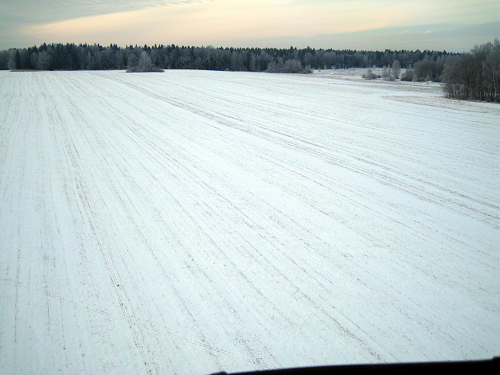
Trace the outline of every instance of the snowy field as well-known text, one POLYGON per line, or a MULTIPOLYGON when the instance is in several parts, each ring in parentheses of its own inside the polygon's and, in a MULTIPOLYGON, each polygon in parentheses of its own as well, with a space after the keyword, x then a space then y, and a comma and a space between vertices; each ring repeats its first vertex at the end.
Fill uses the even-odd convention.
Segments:
POLYGON ((315 365, 483 359, 500 354, 500 105, 454 101, 443 98, 439 85, 360 80, 361 71, 323 71, 308 75, 168 70, 164 73, 127 74, 122 71, 96 72, 0 72, 0 373, 131 374, 204 374, 315 365))

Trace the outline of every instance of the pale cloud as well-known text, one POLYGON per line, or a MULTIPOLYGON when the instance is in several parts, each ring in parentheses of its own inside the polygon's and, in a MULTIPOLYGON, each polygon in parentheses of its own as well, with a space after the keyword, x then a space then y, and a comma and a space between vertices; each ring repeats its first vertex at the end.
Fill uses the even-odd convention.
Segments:
POLYGON ((138 41, 140 39, 150 43, 159 39, 163 42, 169 39, 177 43, 188 43, 192 44, 227 39, 229 35, 232 39, 295 36, 308 37, 320 34, 333 34, 368 30, 394 26, 402 22, 409 22, 408 16, 400 17, 405 13, 405 3, 393 2, 388 6, 381 7, 378 2, 360 1, 337 1, 334 6, 329 2, 292 2, 288 0, 268 1, 217 0, 213 1, 185 2, 187 1, 168 2, 168 6, 156 6, 138 10, 85 17, 39 25, 22 27, 21 31, 24 35, 31 36, 38 40, 63 38, 68 42, 78 40, 93 39, 97 36, 108 35, 116 40, 122 36, 138 41))
POLYGON ((82 17, 116 13, 128 11, 137 10, 153 7, 174 5, 184 3, 196 2, 198 0, 80 0, 76 1, 58 0, 41 0, 37 1, 29 0, 3 0, 0 4, 0 9, 5 18, 20 17, 21 23, 36 23, 57 22, 82 17))
POLYGON ((429 30, 425 31, 425 34, 431 33, 435 30, 433 29, 431 30, 429 30))
POLYGON ((413 32, 415 26, 428 25, 426 30, 430 32, 430 26, 438 24, 458 24, 462 26, 496 21, 499 15, 497 2, 487 1, 402 0, 398 1, 348 0, 253 0, 170 0, 112 1, 108 0, 84 1, 78 3, 81 11, 72 13, 61 4, 73 4, 57 0, 47 0, 52 3, 57 2, 67 11, 62 18, 55 21, 34 23, 20 23, 15 34, 26 40, 28 45, 39 44, 43 42, 119 44, 149 44, 218 45, 224 41, 238 42, 241 46, 245 41, 274 40, 298 40, 321 35, 337 35, 400 27, 398 34, 409 35, 410 26, 413 32), (95 2, 96 8, 90 7, 95 2))

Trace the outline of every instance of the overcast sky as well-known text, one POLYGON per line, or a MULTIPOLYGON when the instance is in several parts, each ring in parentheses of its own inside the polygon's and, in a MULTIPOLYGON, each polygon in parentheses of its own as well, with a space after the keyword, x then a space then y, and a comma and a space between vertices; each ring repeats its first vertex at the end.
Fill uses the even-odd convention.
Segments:
POLYGON ((27 47, 44 43, 82 43, 108 45, 112 43, 121 46, 133 44, 143 45, 166 44, 205 46, 262 47, 287 48, 291 46, 298 47, 369 50, 402 49, 428 49, 461 52, 468 51, 476 44, 481 44, 500 36, 500 0, 268 0, 56 0, 0 0, 0 50, 16 47, 27 47))

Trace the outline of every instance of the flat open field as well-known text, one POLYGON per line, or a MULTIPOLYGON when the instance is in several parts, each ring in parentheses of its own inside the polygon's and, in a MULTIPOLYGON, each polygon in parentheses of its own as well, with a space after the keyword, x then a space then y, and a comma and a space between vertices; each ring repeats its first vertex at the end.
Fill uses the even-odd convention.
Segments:
POLYGON ((438 85, 362 81, 354 72, 325 71, 310 75, 280 75, 236 72, 168 71, 164 73, 127 74, 122 71, 94 72, 0 72, 0 373, 201 374, 316 365, 480 359, 500 355, 500 105, 445 100, 438 85))

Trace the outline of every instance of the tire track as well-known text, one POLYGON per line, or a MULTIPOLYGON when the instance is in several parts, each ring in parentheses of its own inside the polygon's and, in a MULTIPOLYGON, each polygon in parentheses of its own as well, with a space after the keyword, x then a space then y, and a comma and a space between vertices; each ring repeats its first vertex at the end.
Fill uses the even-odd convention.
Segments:
POLYGON ((6 166, 0 172, 0 280, 8 308, 2 309, 0 319, 15 328, 4 336, 15 354, 8 362, 20 372, 39 357, 48 358, 37 370, 51 373, 57 366, 74 373, 132 371, 157 373, 196 372, 193 361, 207 363, 207 372, 238 371, 323 364, 326 357, 331 363, 458 359, 482 356, 496 348, 499 287, 495 284, 498 261, 496 238, 498 231, 498 136, 491 113, 429 108, 385 98, 384 94, 407 95, 404 90, 378 92, 372 87, 315 78, 237 73, 170 71, 162 75, 128 75, 121 72, 41 72, 17 75, 0 87, 0 163, 6 166), (48 347, 39 349, 30 340, 36 328, 48 347))
MULTIPOLYGON (((46 288, 42 289, 39 289, 25 285, 17 281, 3 278, 0 278, 2 282, 12 285, 17 289, 19 287, 42 294, 46 296, 57 300, 62 304, 71 304, 75 306, 97 314, 104 315, 110 321, 114 320, 117 321, 123 321, 135 327, 139 327, 148 331, 152 331, 158 334, 169 336, 179 340, 184 341, 190 344, 203 347, 208 349, 211 351, 230 355, 234 357, 234 354, 230 352, 210 345, 205 342, 194 341, 166 330, 153 327, 150 325, 137 322, 132 320, 128 314, 114 315, 105 310, 101 310, 81 304, 50 292, 46 288)), ((240 357, 244 360, 257 365, 262 366, 267 369, 271 368, 260 362, 258 358, 246 357, 240 357)))

